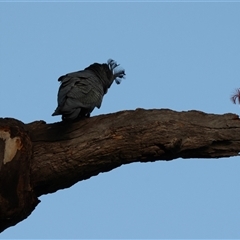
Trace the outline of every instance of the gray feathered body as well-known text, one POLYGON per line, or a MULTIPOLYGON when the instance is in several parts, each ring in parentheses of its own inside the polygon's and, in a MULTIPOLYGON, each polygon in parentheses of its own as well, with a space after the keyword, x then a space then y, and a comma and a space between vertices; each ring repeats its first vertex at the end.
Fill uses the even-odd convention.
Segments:
POLYGON ((112 84, 114 80, 119 84, 121 79, 125 76, 124 70, 120 70, 116 71, 115 68, 119 66, 116 62, 110 59, 108 62, 103 64, 95 63, 84 69, 84 70, 66 74, 58 79, 61 83, 58 93, 58 106, 55 111, 52 115, 62 115, 62 120, 73 120, 85 117, 89 117, 91 113, 95 107, 100 108, 102 103, 103 97, 112 84))

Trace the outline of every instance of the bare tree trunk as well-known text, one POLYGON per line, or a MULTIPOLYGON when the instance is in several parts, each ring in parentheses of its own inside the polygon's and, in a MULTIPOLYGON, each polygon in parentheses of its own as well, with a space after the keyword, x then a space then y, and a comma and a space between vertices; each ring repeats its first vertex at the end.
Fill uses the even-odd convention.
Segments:
POLYGON ((135 162, 150 162, 160 160, 170 160, 178 158, 215 158, 237 156, 240 151, 240 118, 234 114, 226 114, 222 115, 208 114, 199 111, 177 112, 167 109, 151 110, 138 109, 134 111, 124 111, 95 117, 72 123, 62 122, 50 124, 41 121, 25 124, 13 119, 0 119, 0 212, 1 216, 0 231, 19 222, 31 214, 39 201, 36 196, 51 193, 71 186, 77 182, 103 172, 109 171, 124 164, 135 162))

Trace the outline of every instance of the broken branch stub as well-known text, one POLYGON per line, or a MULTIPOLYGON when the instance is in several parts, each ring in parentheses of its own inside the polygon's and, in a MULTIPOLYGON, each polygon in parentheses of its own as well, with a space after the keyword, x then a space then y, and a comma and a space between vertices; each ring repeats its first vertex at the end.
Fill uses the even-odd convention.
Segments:
POLYGON ((32 190, 30 183, 30 164, 32 153, 32 146, 31 141, 24 127, 24 124, 18 120, 6 118, 0 118, 0 232, 10 226, 12 226, 19 222, 19 219, 25 219, 32 212, 39 201, 32 190))

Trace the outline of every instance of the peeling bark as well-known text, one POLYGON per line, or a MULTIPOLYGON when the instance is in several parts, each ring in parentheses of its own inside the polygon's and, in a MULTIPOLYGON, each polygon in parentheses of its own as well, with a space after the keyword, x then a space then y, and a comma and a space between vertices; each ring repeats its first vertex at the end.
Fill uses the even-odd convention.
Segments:
MULTIPOLYGON (((51 193, 71 186, 77 182, 91 177, 103 172, 109 171, 124 164, 135 162, 150 162, 160 160, 172 160, 178 158, 216 158, 238 156, 240 151, 240 120, 238 116, 230 113, 222 115, 208 114, 198 111, 178 112, 166 109, 154 110, 138 109, 134 111, 125 111, 94 117, 71 123, 63 122, 48 124, 42 121, 38 121, 24 125, 18 121, 9 119, 0 119, 0 129, 7 129, 11 136, 10 142, 15 144, 16 154, 10 162, 3 163, 6 141, 0 132, 0 208, 3 212, 8 205, 3 201, 11 197, 4 198, 3 194, 7 185, 11 194, 15 194, 13 199, 20 199, 15 196, 22 196, 26 193, 26 199, 22 198, 22 211, 31 212, 37 204, 35 196, 51 193), (17 128, 17 131, 9 130, 9 124, 17 128), (18 144, 20 139, 22 147, 18 144)), ((1 222, 1 229, 7 228, 1 222)))

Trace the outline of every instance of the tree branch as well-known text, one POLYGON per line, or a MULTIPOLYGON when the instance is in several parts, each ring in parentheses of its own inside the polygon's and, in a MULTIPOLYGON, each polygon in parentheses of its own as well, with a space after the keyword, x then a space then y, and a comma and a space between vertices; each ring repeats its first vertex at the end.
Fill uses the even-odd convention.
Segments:
POLYGON ((122 165, 134 162, 150 162, 158 160, 170 160, 178 158, 215 158, 237 156, 240 151, 240 120, 237 115, 233 114, 215 115, 217 114, 208 114, 198 111, 178 112, 166 109, 156 110, 150 110, 138 109, 134 111, 125 111, 94 117, 70 124, 61 122, 52 124, 45 124, 43 121, 27 125, 29 130, 33 145, 32 171, 31 178, 32 185, 37 195, 51 193, 63 188, 69 187, 78 181, 89 178, 102 172, 106 172, 122 165))
POLYGON ((103 172, 109 171, 124 164, 135 162, 150 162, 160 160, 170 160, 178 158, 214 158, 238 156, 240 151, 240 120, 238 115, 232 114, 217 115, 204 113, 198 111, 178 112, 166 109, 154 110, 138 109, 134 111, 125 111, 93 117, 72 123, 66 122, 47 124, 43 121, 38 121, 25 125, 20 121, 13 119, 0 119, 0 232, 29 216, 39 202, 37 197, 43 194, 52 193, 60 189, 69 187, 77 182, 91 177, 103 172))

